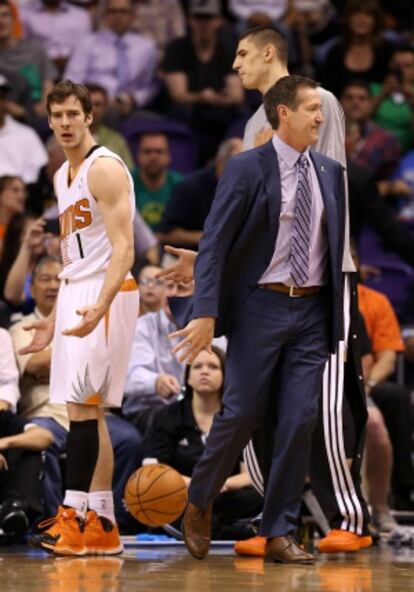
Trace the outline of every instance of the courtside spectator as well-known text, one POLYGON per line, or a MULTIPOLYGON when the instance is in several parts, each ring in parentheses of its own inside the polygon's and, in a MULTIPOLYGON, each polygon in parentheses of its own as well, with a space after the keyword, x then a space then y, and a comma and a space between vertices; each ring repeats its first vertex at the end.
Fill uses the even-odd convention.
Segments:
POLYGON ((131 114, 137 107, 144 107, 150 103, 158 89, 155 78, 158 56, 157 48, 152 40, 131 31, 132 9, 132 0, 105 0, 105 6, 103 23, 105 27, 86 37, 78 46, 70 58, 65 73, 65 77, 79 83, 94 83, 103 86, 110 97, 111 105, 124 116, 131 114))
POLYGON ((23 214, 25 210, 26 194, 24 183, 19 177, 9 176, 1 176, 0 179, 0 260, 2 255, 3 243, 8 226, 15 215, 19 214, 23 214))
POLYGON ((0 542, 15 542, 24 535, 31 522, 43 514, 41 483, 43 467, 41 452, 53 443, 53 437, 51 432, 32 423, 20 416, 15 415, 16 405, 20 395, 18 385, 18 375, 11 337, 6 330, 0 328, 0 534, 0 542))
POLYGON ((165 299, 166 295, 165 291, 166 287, 166 282, 162 279, 157 279, 157 275, 161 268, 161 266, 149 264, 151 265, 146 265, 139 271, 138 280, 140 291, 140 316, 144 315, 149 312, 158 312, 165 304, 165 299))
POLYGON ((412 147, 414 118, 414 49, 410 47, 403 47, 395 51, 391 60, 389 69, 382 84, 374 83, 370 85, 374 97, 373 108, 373 120, 383 128, 390 130, 399 141, 403 153, 412 147))
POLYGON ((85 36, 91 33, 92 28, 91 17, 85 9, 79 8, 63 0, 35 0, 29 4, 21 7, 21 17, 24 30, 24 36, 28 39, 40 42, 46 51, 48 56, 55 64, 59 71, 62 73, 69 57, 85 36))
POLYGON ((179 0, 137 0, 134 4, 133 30, 144 35, 148 36, 154 40, 158 47, 160 54, 163 54, 166 45, 171 41, 177 38, 182 37, 185 33, 185 19, 183 9, 179 0))
POLYGON ((109 99, 107 91, 102 86, 95 84, 85 84, 89 92, 92 105, 93 120, 90 129, 95 140, 98 144, 106 147, 120 156, 131 172, 134 168, 134 164, 130 149, 125 139, 120 133, 104 124, 105 117, 108 111, 109 105, 109 99))
POLYGON ((142 269, 139 278, 141 305, 143 300, 147 312, 138 318, 134 340, 128 370, 123 407, 123 414, 142 434, 148 431, 151 427, 155 412, 166 404, 175 400, 182 386, 185 366, 172 353, 173 346, 177 343, 177 339, 170 339, 168 335, 177 329, 166 301, 167 293, 166 281, 154 277, 161 269, 154 266, 147 266, 142 269))
POLYGON ((141 136, 136 158, 138 169, 134 172, 133 176, 137 206, 145 221, 153 230, 157 229, 162 217, 165 207, 171 196, 173 188, 183 179, 183 175, 169 168, 171 161, 171 157, 168 139, 166 134, 154 132, 146 133, 141 136))
POLYGON ((57 70, 48 57, 45 50, 41 44, 35 41, 13 37, 13 28, 14 20, 12 7, 7 0, 0 0, 0 69, 5 72, 17 73, 23 75, 27 80, 30 86, 31 92, 31 97, 36 113, 40 116, 46 116, 46 106, 45 101, 47 93, 51 90, 54 81, 58 74, 57 70))
POLYGON ((223 173, 229 159, 240 152, 242 148, 242 140, 238 138, 230 138, 220 144, 214 163, 187 176, 182 182, 175 186, 171 198, 167 204, 158 231, 159 238, 165 243, 197 250, 199 241, 202 235, 205 220, 210 210, 219 178, 223 173))
MULTIPOLYGON (((187 485, 189 485, 195 464, 201 456, 215 415, 220 412, 225 368, 225 359, 223 351, 213 345, 212 352, 201 351, 187 368, 185 380, 185 397, 164 407, 155 414, 152 429, 148 432, 144 442, 146 456, 171 466, 181 473, 187 485)), ((253 489, 250 478, 241 459, 225 482, 222 489, 213 504, 212 535, 215 539, 251 538, 253 531, 250 525, 240 526, 235 525, 236 520, 256 517, 262 509, 263 497, 253 489)))
MULTIPOLYGON (((26 183, 34 183, 38 180, 42 167, 46 165, 47 161, 47 154, 45 148, 36 132, 30 127, 22 123, 15 120, 12 116, 8 114, 8 93, 10 88, 7 80, 2 76, 0 79, 0 176, 5 175, 12 175, 19 176, 26 183)), ((1 24, 1 15, 3 7, 0 0, 0 26, 1 24)), ((1 48, 0 50, 0 62, 1 60, 1 48)))
POLYGON ((186 36, 171 42, 166 49, 162 69, 165 74, 165 80, 169 94, 174 106, 171 112, 174 116, 187 122, 195 132, 199 140, 202 161, 212 157, 230 124, 238 117, 240 107, 244 101, 244 93, 239 76, 232 69, 235 50, 235 43, 231 36, 219 34, 222 23, 220 4, 218 0, 191 0, 189 4, 189 32, 186 36))
POLYGON ((326 56, 321 64, 317 78, 323 87, 331 91, 339 98, 345 86, 355 78, 362 79, 367 83, 375 82, 381 83, 384 79, 395 46, 383 37, 383 25, 384 15, 381 7, 377 0, 349 0, 346 4, 343 17, 343 33, 328 51, 326 56))
POLYGON ((355 140, 353 149, 347 157, 361 166, 369 167, 379 181, 390 178, 394 172, 398 164, 401 152, 398 140, 391 132, 382 128, 372 121, 373 102, 369 86, 363 81, 356 80, 345 85, 341 98, 341 102, 345 115, 358 124, 359 132, 359 137, 355 140))

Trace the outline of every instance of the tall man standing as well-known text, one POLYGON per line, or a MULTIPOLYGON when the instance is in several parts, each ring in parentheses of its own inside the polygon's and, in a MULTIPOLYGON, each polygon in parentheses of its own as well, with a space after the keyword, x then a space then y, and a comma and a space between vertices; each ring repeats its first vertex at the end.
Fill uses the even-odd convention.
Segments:
MULTIPOLYGON (((360 473, 366 419, 367 415, 357 333, 358 311, 355 267, 349 250, 348 208, 347 199, 345 204, 346 224, 342 270, 344 274, 344 340, 339 343, 335 352, 330 356, 325 370, 318 428, 315 432, 310 470, 313 490, 329 522, 331 529, 326 537, 320 541, 319 550, 326 552, 356 551, 367 546, 372 542, 368 535, 368 509, 361 492, 360 473), (343 428, 343 407, 346 426, 343 428), (353 438, 345 436, 353 433, 353 438)), ((245 31, 240 38, 233 66, 240 76, 243 86, 248 89, 257 89, 264 95, 270 87, 282 77, 288 75, 287 64, 288 44, 279 32, 270 26, 260 26, 245 31)), ((338 101, 329 91, 319 87, 324 119, 315 148, 319 152, 337 160, 346 168, 344 115, 338 101)), ((265 425, 263 429, 257 431, 245 454, 247 466, 258 489, 262 490, 266 487, 267 471, 270 460, 271 430, 265 425), (261 470, 255 470, 259 464, 261 470)), ((244 138, 244 149, 248 150, 265 142, 274 134, 262 104, 247 123, 244 138)), ((236 546, 236 552, 263 555, 265 542, 258 537, 248 541, 240 541, 236 546)))
POLYGON ((67 404, 70 426, 67 441, 66 490, 63 504, 49 529, 33 538, 33 542, 58 555, 119 554, 123 548, 114 516, 112 488, 113 452, 104 416, 104 406, 120 406, 139 303, 137 286, 129 272, 133 262, 133 237, 132 222, 135 204, 132 180, 125 165, 118 156, 95 143, 89 129, 92 122, 92 105, 86 88, 67 80, 57 84, 47 98, 49 124, 68 159, 57 172, 54 179, 60 215, 61 250, 64 268, 60 275, 61 283, 56 307, 48 318, 34 322, 28 329, 36 329, 32 343, 19 353, 32 353, 42 350, 54 339, 50 383, 50 402, 67 404))
POLYGON ((274 424, 272 457, 260 530, 267 539, 266 555, 278 562, 311 563, 314 558, 298 545, 294 537, 305 476, 308 468, 311 436, 316 418, 324 365, 342 335, 342 281, 341 272, 345 222, 343 173, 340 164, 319 154, 309 152, 309 146, 316 143, 322 121, 321 100, 314 81, 298 76, 287 76, 280 79, 265 95, 266 114, 276 132, 273 139, 260 148, 240 154, 230 162, 218 186, 216 196, 207 220, 196 263, 193 320, 183 329, 173 334, 184 338, 172 351, 183 351, 182 359, 191 362, 201 349, 210 347, 214 332, 227 334, 229 339, 223 409, 215 418, 202 456, 195 469, 189 491, 189 504, 183 519, 183 534, 190 553, 201 560, 209 550, 212 503, 255 428, 262 424, 271 396, 277 408, 277 419, 274 424), (272 394, 272 376, 276 371, 278 378, 276 391, 272 394))
MULTIPOLYGON (((356 326, 358 315, 355 267, 350 256, 348 229, 346 224, 344 243, 343 269, 345 286, 344 297, 344 341, 339 342, 336 352, 330 356, 325 371, 318 429, 314 433, 312 448, 311 473, 313 490, 328 519, 331 529, 326 537, 320 541, 319 550, 326 552, 355 551, 370 545, 372 541, 368 534, 368 509, 361 492, 360 481, 360 471, 367 413, 356 326), (343 409, 345 409, 345 423, 353 423, 352 430, 343 430, 343 409), (353 436, 345 439, 345 431, 353 436)), ((288 75, 287 64, 287 43, 280 33, 271 26, 260 26, 248 30, 241 36, 233 66, 238 72, 245 88, 259 90, 264 95, 268 89, 282 77, 288 75)), ((337 100, 330 92, 319 88, 324 119, 315 148, 320 152, 340 162, 344 167, 346 163, 344 140, 345 129, 342 110, 337 100)), ((254 435, 245 452, 245 462, 256 487, 261 493, 265 491, 272 444, 272 417, 268 412, 264 425, 254 435)), ((247 124, 244 139, 244 149, 248 150, 264 143, 272 137, 274 133, 262 104, 247 124)), ((169 252, 178 256, 178 263, 160 273, 165 276, 180 281, 192 279, 192 266, 197 254, 186 250, 167 247, 169 252)), ((266 542, 261 536, 237 543, 235 548, 238 553, 263 556, 266 542)), ((347 214, 347 202, 344 209, 347 214)))

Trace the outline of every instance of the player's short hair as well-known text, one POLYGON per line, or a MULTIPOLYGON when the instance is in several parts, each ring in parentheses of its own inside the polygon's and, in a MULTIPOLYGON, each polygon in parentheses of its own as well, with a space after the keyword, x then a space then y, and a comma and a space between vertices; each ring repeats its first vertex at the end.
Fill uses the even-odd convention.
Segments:
POLYGON ((318 88, 318 83, 312 79, 296 75, 291 75, 280 78, 264 95, 264 106, 267 118, 273 129, 278 129, 280 123, 277 109, 278 105, 285 105, 294 110, 298 107, 297 96, 298 89, 303 87, 318 88))
POLYGON ((277 57, 282 65, 287 65, 288 57, 288 43, 284 36, 274 27, 270 25, 260 25, 246 30, 240 35, 239 40, 240 41, 247 38, 251 39, 256 46, 261 49, 270 44, 275 47, 277 57))
POLYGON ((61 104, 68 98, 71 96, 75 96, 81 104, 85 115, 88 115, 92 113, 92 105, 88 89, 84 85, 72 82, 73 81, 67 79, 59 82, 52 89, 47 96, 47 110, 49 117, 51 114, 51 108, 52 104, 61 104))

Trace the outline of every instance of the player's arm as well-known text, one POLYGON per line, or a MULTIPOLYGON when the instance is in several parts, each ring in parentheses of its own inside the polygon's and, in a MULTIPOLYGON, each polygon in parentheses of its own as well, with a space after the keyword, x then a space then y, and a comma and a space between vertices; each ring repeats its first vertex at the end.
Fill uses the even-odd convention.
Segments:
POLYGON ((88 184, 91 192, 98 202, 108 238, 112 246, 112 253, 98 299, 95 303, 91 303, 76 311, 82 318, 81 322, 75 327, 65 330, 62 334, 73 336, 82 337, 92 332, 106 313, 133 263, 134 253, 132 217, 130 202, 130 187, 126 171, 121 163, 114 158, 104 157, 96 160, 88 172, 88 184))

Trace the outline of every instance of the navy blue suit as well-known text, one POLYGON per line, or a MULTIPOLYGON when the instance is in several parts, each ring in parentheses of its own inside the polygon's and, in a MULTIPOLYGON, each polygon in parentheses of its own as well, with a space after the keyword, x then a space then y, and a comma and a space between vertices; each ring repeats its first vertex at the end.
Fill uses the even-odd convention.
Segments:
POLYGON ((310 439, 316 418, 322 375, 329 351, 334 351, 337 342, 342 336, 342 281, 341 270, 344 233, 344 192, 342 168, 340 164, 322 155, 311 152, 323 199, 326 217, 329 265, 328 286, 318 294, 293 299, 286 294, 258 289, 258 282, 271 261, 276 241, 281 204, 281 192, 278 162, 273 143, 269 142, 259 148, 242 153, 230 161, 219 183, 214 201, 206 223, 195 270, 195 292, 193 302, 193 317, 216 316, 216 334, 227 334, 229 341, 222 411, 216 415, 203 454, 195 469, 190 489, 190 502, 203 508, 217 495, 254 429, 261 425, 269 404, 273 404, 276 411, 271 465, 260 532, 265 536, 280 536, 293 531, 299 511, 302 488, 309 463, 310 439), (276 386, 272 387, 272 378, 276 372, 276 386))

